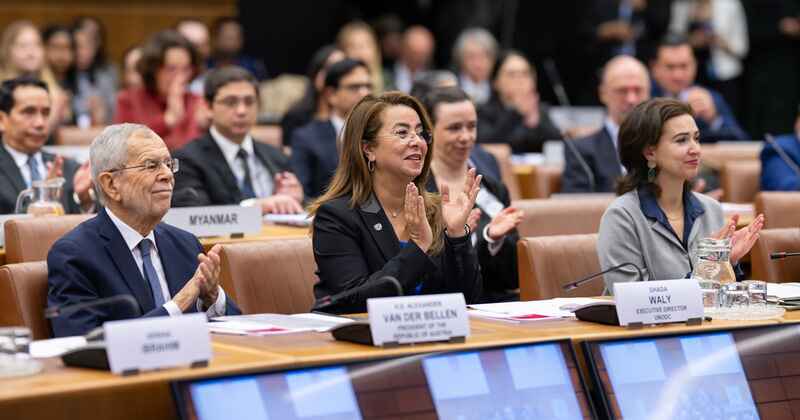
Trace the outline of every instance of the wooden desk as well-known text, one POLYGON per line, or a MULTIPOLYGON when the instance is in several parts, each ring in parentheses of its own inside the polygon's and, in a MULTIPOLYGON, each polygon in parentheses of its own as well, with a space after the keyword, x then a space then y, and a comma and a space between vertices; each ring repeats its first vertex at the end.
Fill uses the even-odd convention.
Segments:
POLYGON ((309 235, 310 231, 310 227, 300 227, 283 225, 267 224, 263 224, 261 234, 245 235, 239 238, 223 237, 214 237, 200 238, 200 242, 206 252, 212 248, 215 244, 226 244, 281 239, 301 237, 305 237, 309 235))

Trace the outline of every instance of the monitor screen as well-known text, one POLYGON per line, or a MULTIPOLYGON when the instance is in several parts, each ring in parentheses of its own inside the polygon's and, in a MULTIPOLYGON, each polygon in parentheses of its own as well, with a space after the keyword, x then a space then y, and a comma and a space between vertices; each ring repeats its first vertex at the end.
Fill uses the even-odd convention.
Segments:
POLYGON ((800 326, 784 325, 780 326, 748 328, 728 331, 592 342, 587 342, 585 352, 589 357, 597 389, 602 391, 601 401, 610 418, 641 419, 676 419, 723 418, 727 419, 800 418, 800 326))
POLYGON ((214 420, 219 419, 376 419, 380 418, 533 419, 579 419, 592 418, 593 413, 584 389, 569 341, 559 341, 473 351, 419 355, 381 361, 319 367, 269 373, 177 382, 173 386, 179 410, 184 419, 214 420))

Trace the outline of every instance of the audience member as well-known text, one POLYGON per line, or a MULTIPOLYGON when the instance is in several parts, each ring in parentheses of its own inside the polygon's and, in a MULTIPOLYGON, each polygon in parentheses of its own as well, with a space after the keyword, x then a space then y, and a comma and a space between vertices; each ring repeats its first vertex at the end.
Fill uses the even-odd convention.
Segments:
POLYGON ((45 55, 47 66, 51 71, 54 78, 62 89, 67 92, 73 92, 75 53, 75 43, 71 28, 60 25, 50 25, 44 29, 42 36, 45 48, 45 55))
POLYGON ((0 154, 0 214, 14 213, 18 195, 23 190, 31 187, 34 182, 62 176, 65 180, 61 199, 62 205, 67 213, 78 213, 89 210, 94 205, 94 200, 88 165, 80 165, 75 161, 42 151, 42 147, 48 137, 50 128, 48 122, 52 101, 45 83, 37 79, 21 77, 4 81, 0 87, 0 131, 2 131, 2 145, 0 154))
POLYGON ((142 77, 138 70, 138 63, 141 58, 142 50, 140 46, 132 46, 123 55, 123 63, 124 67, 122 85, 123 90, 142 88, 144 84, 142 77))
POLYGON ((227 65, 235 65, 246 69, 260 81, 266 80, 268 75, 263 63, 259 59, 246 55, 242 52, 244 45, 244 37, 242 27, 238 19, 231 17, 223 17, 216 20, 212 26, 212 40, 213 44, 211 53, 211 57, 207 64, 208 69, 212 69, 227 65))
POLYGON ((459 85, 472 99, 479 106, 489 101, 492 91, 490 77, 496 62, 498 51, 498 44, 495 38, 488 30, 481 28, 470 28, 463 31, 456 40, 453 50, 453 62, 457 68, 459 85))
POLYGON ((549 106, 540 102, 536 82, 535 69, 521 53, 511 50, 500 55, 492 72, 492 96, 486 104, 479 108, 478 141, 482 143, 509 143, 514 153, 542 152, 544 141, 561 139, 562 135, 549 116, 549 106))
POLYGON ((199 96, 203 95, 202 91, 206 70, 206 64, 211 55, 210 37, 209 30, 206 24, 199 20, 195 19, 183 19, 177 23, 175 27, 176 31, 189 41, 193 45, 199 56, 197 75, 189 85, 189 90, 193 93, 199 96))
POLYGON ((392 68, 397 60, 400 58, 403 46, 403 40, 405 25, 401 18, 394 14, 387 14, 377 18, 372 25, 375 31, 382 57, 382 65, 386 68, 392 68))
POLYGON ((374 32, 369 25, 361 21, 353 21, 343 26, 337 35, 336 42, 338 47, 345 53, 347 57, 360 60, 364 62, 368 65, 373 82, 373 92, 380 93, 393 87, 390 85, 391 80, 386 77, 382 64, 380 49, 374 32))
POLYGON ((450 190, 456 190, 465 184, 468 169, 473 168, 482 176, 482 187, 476 199, 476 213, 479 218, 470 238, 476 249, 484 285, 483 302, 494 302, 518 299, 517 244, 519 237, 516 227, 522 221, 523 213, 512 207, 509 192, 500 179, 489 176, 472 159, 476 141, 477 111, 467 94, 457 87, 435 89, 426 96, 425 104, 433 120, 433 135, 436 140, 431 165, 431 176, 427 183, 427 190, 434 192, 442 190, 441 185, 446 184, 450 190))
POLYGON ((289 170, 289 159, 273 146, 257 141, 249 133, 256 123, 259 102, 258 93, 258 81, 245 69, 233 65, 211 70, 207 75, 204 89, 206 102, 211 112, 211 126, 208 132, 174 154, 181 162, 181 170, 176 177, 174 204, 178 206, 195 206, 249 203, 260 205, 264 213, 302 213, 303 190, 296 177, 289 170))
POLYGON ((393 66, 393 84, 395 89, 405 93, 409 93, 414 82, 419 74, 429 68, 433 57, 435 41, 433 36, 429 30, 422 26, 412 26, 406 30, 403 36, 403 42, 400 56, 393 66))
POLYGON ((142 54, 138 64, 138 70, 142 77, 143 88, 129 88, 118 93, 116 122, 135 122, 145 124, 162 137, 170 150, 177 150, 200 134, 201 117, 205 117, 202 110, 198 111, 202 106, 202 99, 187 90, 188 84, 194 76, 198 63, 197 55, 192 45, 176 32, 171 30, 157 33, 142 48, 142 54))
POLYGON ((468 219, 478 194, 481 177, 470 170, 462 187, 452 191, 444 184, 441 196, 428 192, 425 188, 432 157, 428 149, 432 146, 431 125, 424 107, 413 97, 397 92, 390 92, 377 97, 367 96, 354 107, 345 123, 340 164, 327 192, 311 206, 310 213, 314 215, 312 241, 320 281, 313 287, 317 299, 358 288, 362 291, 325 308, 326 312, 342 313, 365 312, 367 298, 397 294, 393 286, 383 278, 390 275, 398 281, 404 294, 463 293, 467 303, 479 301, 481 294, 481 277, 477 258, 469 237, 468 219))
POLYGON ((730 237, 732 241, 730 260, 735 266, 748 253, 758 238, 764 219, 760 214, 745 228, 735 231, 739 215, 733 216, 727 223, 719 202, 706 195, 689 191, 689 182, 697 176, 701 159, 700 133, 692 115, 690 106, 674 99, 658 98, 644 102, 635 107, 621 125, 619 135, 619 146, 621 160, 627 171, 617 188, 618 197, 608 208, 602 217, 597 245, 601 268, 605 270, 623 263, 631 263, 643 269, 641 275, 633 267, 625 267, 605 274, 606 292, 613 292, 613 284, 619 282, 679 279, 688 277, 692 270, 691 254, 700 240, 708 237, 723 238, 730 237))
POLYGON ((355 104, 372 92, 372 81, 366 64, 362 61, 347 58, 331 65, 326 74, 322 100, 326 102, 331 111, 329 119, 315 119, 306 125, 297 129, 293 134, 292 145, 291 166, 303 187, 306 196, 310 198, 318 197, 324 192, 338 165, 338 154, 337 140, 343 128, 345 118, 355 104))
POLYGON ((725 140, 745 140, 749 137, 740 127, 731 109, 723 97, 717 91, 695 84, 697 65, 691 46, 686 38, 678 36, 668 36, 658 47, 654 58, 650 65, 653 79, 652 97, 670 97, 686 102, 690 105, 701 134, 701 141, 707 143, 725 140))
POLYGON ((598 90, 600 100, 605 106, 607 115, 600 130, 583 139, 571 141, 575 148, 565 147, 565 166, 562 178, 561 192, 572 193, 614 192, 616 180, 624 173, 618 151, 618 141, 619 127, 634 107, 650 97, 650 82, 646 67, 638 60, 630 56, 616 56, 605 65, 598 90), (581 155, 576 157, 575 150, 581 155))
POLYGON ((76 49, 74 92, 72 102, 76 122, 78 126, 83 127, 102 125, 106 124, 112 120, 115 112, 117 89, 119 79, 117 70, 107 59, 105 49, 105 29, 101 22, 94 18, 83 17, 77 20, 74 29, 74 34, 76 49))
POLYGON ((318 50, 312 57, 307 73, 308 81, 305 92, 301 100, 291 107, 281 120, 283 143, 290 146, 294 130, 310 122, 314 119, 324 120, 330 118, 330 109, 326 101, 322 99, 322 93, 328 68, 334 63, 346 58, 344 53, 334 45, 327 45, 318 50))
POLYGON ((669 30, 674 33, 686 36, 694 50, 699 70, 697 79, 699 83, 708 85, 719 91, 733 109, 736 115, 742 115, 741 91, 743 67, 743 61, 748 53, 748 39, 747 24, 743 8, 739 0, 683 0, 673 2, 669 30))
POLYGON ((92 177, 105 206, 96 216, 84 222, 56 242, 48 254, 48 306, 53 307, 83 303, 119 295, 132 295, 138 304, 135 311, 127 305, 109 305, 80 310, 52 319, 53 334, 58 337, 84 334, 108 321, 145 316, 175 316, 188 312, 205 312, 209 317, 241 314, 239 309, 219 285, 220 267, 219 244, 204 255, 202 245, 192 234, 160 222, 169 209, 174 181, 173 175, 178 169, 178 161, 171 158, 165 143, 151 130, 139 124, 122 124, 108 127, 93 141, 90 152, 92 177))
POLYGON ((769 142, 765 143, 760 155, 761 165, 761 190, 768 191, 800 191, 800 115, 799 113, 795 123, 794 133, 779 136, 774 139, 778 146, 777 148, 769 142))

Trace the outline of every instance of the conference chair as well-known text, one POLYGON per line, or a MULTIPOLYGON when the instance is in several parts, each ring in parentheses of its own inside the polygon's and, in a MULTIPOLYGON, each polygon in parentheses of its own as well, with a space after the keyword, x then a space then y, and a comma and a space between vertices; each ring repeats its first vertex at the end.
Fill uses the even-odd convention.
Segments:
POLYGON ((52 338, 51 326, 44 316, 44 310, 47 304, 48 280, 47 265, 45 261, 38 261, 15 264, 10 264, 0 267, 0 326, 22 326, 30 328, 33 340, 52 338))
POLYGON ((720 185, 723 191, 723 201, 737 203, 752 203, 756 195, 760 190, 760 181, 761 163, 757 160, 743 160, 741 161, 730 161, 723 163, 722 169, 720 173, 720 185))
POLYGON ((800 196, 800 192, 761 192, 756 195, 754 205, 755 214, 763 213, 765 217, 764 224, 764 229, 770 229, 792 227, 800 227, 800 196))
POLYGON ((497 161, 501 172, 502 181, 508 190, 511 200, 516 200, 522 198, 518 179, 511 162, 511 149, 510 145, 502 143, 484 143, 474 147, 481 147, 488 152, 492 154, 497 161))
POLYGON ((720 142, 712 144, 704 144, 702 147, 702 164, 707 167, 717 170, 721 170, 726 162, 735 161, 755 161, 759 160, 759 155, 763 147, 763 141, 734 141, 730 142, 720 142))
POLYGON ((518 227, 518 231, 521 237, 529 237, 558 235, 589 234, 598 232, 601 219, 606 209, 614 199, 613 195, 606 197, 583 197, 572 199, 539 199, 521 200, 512 202, 512 206, 521 210, 524 214, 523 220, 518 227))
POLYGON ((49 250, 56 241, 84 221, 95 215, 81 215, 73 215, 42 217, 35 217, 20 219, 6 220, 4 234, 5 240, 6 264, 46 260, 49 250))
POLYGON ((775 260, 769 258, 770 253, 777 252, 800 252, 800 227, 789 228, 767 229, 762 230, 758 240, 751 251, 752 273, 752 278, 772 282, 800 282, 800 257, 791 257, 775 260))
POLYGON ((520 295, 521 301, 547 299, 558 297, 575 297, 598 296, 602 294, 604 286, 602 276, 574 290, 566 292, 561 289, 564 285, 600 271, 600 265, 596 250, 598 234, 583 234, 581 235, 565 235, 521 238, 518 244, 518 260, 520 295))
POLYGON ((260 313, 276 313, 287 314, 308 312, 314 303, 313 285, 318 281, 315 273, 316 267, 310 238, 298 238, 296 239, 276 240, 222 245, 221 254, 221 283, 227 294, 236 301, 243 313, 247 314, 260 313))
POLYGON ((563 167, 552 165, 530 165, 532 166, 520 168, 520 191, 523 198, 548 198, 551 194, 559 192, 561 187, 561 180, 563 172, 563 167))

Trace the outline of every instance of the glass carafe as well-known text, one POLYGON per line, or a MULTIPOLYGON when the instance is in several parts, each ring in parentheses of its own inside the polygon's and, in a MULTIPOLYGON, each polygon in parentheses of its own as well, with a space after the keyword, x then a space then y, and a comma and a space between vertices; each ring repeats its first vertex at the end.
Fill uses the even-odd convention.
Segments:
POLYGON ((54 215, 59 216, 64 214, 64 209, 61 203, 61 198, 65 179, 60 177, 44 180, 40 180, 32 182, 32 187, 22 191, 17 198, 15 213, 26 213, 35 216, 41 216, 54 215))
POLYGON ((725 285, 736 281, 734 270, 730 262, 731 244, 731 238, 720 239, 704 238, 697 243, 692 256, 693 266, 692 278, 698 281, 702 290, 704 307, 709 308, 719 307, 720 289, 725 285))

